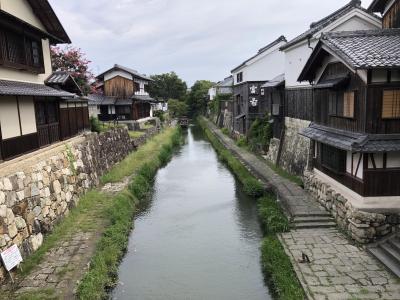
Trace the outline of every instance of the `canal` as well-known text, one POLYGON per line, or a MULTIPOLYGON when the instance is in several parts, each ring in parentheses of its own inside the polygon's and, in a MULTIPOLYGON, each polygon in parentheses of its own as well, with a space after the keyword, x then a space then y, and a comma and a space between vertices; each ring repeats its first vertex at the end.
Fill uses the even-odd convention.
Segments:
POLYGON ((231 172, 218 159, 216 153, 204 136, 202 130, 197 127, 190 127, 186 135, 186 142, 168 165, 157 173, 153 194, 146 208, 135 218, 135 227, 130 236, 128 251, 119 268, 119 283, 112 294, 112 299, 219 299, 271 299, 268 290, 264 283, 260 262, 260 249, 262 234, 257 218, 256 202, 245 195, 231 172))

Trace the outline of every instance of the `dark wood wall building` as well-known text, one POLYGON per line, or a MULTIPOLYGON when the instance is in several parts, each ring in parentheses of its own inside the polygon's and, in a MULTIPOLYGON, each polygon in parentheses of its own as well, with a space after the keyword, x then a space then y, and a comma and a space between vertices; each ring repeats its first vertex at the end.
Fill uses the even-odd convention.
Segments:
POLYGON ((302 133, 315 142, 314 153, 314 162, 315 168, 363 197, 400 196, 400 187, 398 180, 400 172, 400 63, 398 59, 400 52, 400 29, 385 30, 325 34, 321 40, 306 65, 299 79, 301 81, 307 80, 314 83, 313 90, 313 124, 302 133), (378 58, 372 62, 366 55, 357 55, 369 51, 386 53, 385 58, 378 58))

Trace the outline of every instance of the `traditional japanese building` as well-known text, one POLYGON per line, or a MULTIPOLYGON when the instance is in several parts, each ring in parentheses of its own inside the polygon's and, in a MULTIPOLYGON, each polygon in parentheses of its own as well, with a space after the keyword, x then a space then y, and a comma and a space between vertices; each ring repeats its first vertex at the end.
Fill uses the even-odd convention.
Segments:
POLYGON ((400 173, 400 29, 384 29, 386 30, 360 31, 324 34, 299 77, 299 81, 307 81, 313 84, 314 98, 313 123, 301 133, 314 141, 313 153, 314 173, 323 181, 328 182, 331 187, 344 196, 357 208, 377 212, 392 210, 400 210, 400 187, 399 183, 400 173))
POLYGON ((304 66, 318 42, 322 34, 326 32, 336 32, 360 30, 372 30, 381 28, 381 21, 379 17, 363 8, 360 0, 352 0, 347 4, 331 14, 311 24, 307 30, 281 47, 285 57, 285 65, 284 69, 285 79, 285 92, 283 108, 284 122, 286 126, 281 126, 282 130, 282 139, 274 142, 280 146, 278 152, 283 154, 284 157, 280 163, 282 167, 291 173, 302 175, 307 164, 310 145, 308 141, 298 134, 300 130, 308 126, 313 117, 313 93, 312 86, 307 82, 298 82, 298 78, 304 66))
POLYGON ((7 160, 14 157, 71 137, 89 128, 87 102, 79 97, 80 92, 79 88, 68 74, 52 74, 50 50, 51 45, 70 43, 70 39, 47 0, 36 1, 30 0, 0 0, 0 160, 7 160))
POLYGON ((264 116, 268 112, 264 109, 266 106, 262 104, 261 86, 275 78, 284 72, 284 54, 279 50, 286 42, 286 38, 282 36, 273 42, 259 50, 256 55, 248 59, 240 65, 231 71, 234 81, 233 93, 234 101, 233 109, 234 115, 234 130, 239 134, 246 134, 250 126, 256 119, 264 116))
POLYGON ((223 80, 219 82, 209 89, 209 100, 211 101, 218 97, 219 103, 218 111, 215 122, 221 127, 225 127, 232 131, 233 125, 233 76, 228 76, 223 80))
POLYGON ((98 88, 99 93, 89 95, 89 103, 92 112, 97 109, 97 114, 100 121, 133 121, 149 117, 152 117, 153 107, 159 102, 150 97, 147 88, 152 79, 132 69, 116 64, 114 67, 97 76, 97 80, 99 81, 98 88))

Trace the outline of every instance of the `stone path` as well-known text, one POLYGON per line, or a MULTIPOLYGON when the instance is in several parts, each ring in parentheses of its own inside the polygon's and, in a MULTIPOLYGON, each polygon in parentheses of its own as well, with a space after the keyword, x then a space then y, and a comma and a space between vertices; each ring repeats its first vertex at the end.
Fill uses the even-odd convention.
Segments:
POLYGON ((64 239, 57 244, 50 251, 46 253, 41 262, 24 278, 16 278, 16 286, 9 285, 5 290, 8 289, 11 293, 20 294, 43 291, 43 290, 54 289, 57 297, 64 299, 74 299, 78 282, 82 277, 89 266, 92 255, 95 249, 95 245, 99 238, 99 234, 94 232, 77 232, 70 236, 64 239))
POLYGON ((262 180, 267 182, 271 185, 274 192, 278 197, 291 217, 302 216, 310 216, 314 215, 319 216, 324 215, 329 216, 329 213, 321 206, 317 202, 313 200, 309 194, 296 184, 278 175, 260 158, 246 150, 238 147, 232 139, 221 132, 214 124, 207 120, 206 119, 209 128, 218 138, 226 148, 230 149, 246 166, 250 168, 253 173, 262 180))
POLYGON ((281 234, 280 239, 294 266, 296 272, 304 288, 309 299, 321 300, 372 299, 400 299, 400 281, 364 250, 353 245, 336 229, 304 229, 281 234), (303 253, 307 254, 312 262, 308 263, 299 263, 303 253))

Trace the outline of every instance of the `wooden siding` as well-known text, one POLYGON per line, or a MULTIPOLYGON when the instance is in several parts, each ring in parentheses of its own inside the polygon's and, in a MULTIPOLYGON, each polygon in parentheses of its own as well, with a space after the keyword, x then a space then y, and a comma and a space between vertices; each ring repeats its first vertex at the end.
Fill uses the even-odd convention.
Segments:
POLYGON ((351 75, 349 84, 346 87, 335 90, 336 89, 314 89, 314 114, 313 121, 318 124, 338 129, 354 132, 365 132, 365 119, 366 91, 365 85, 357 75, 351 75), (329 107, 329 98, 344 100, 344 95, 348 92, 354 92, 355 97, 354 106, 354 117, 350 118, 331 114, 329 107))
POLYGON ((386 28, 400 28, 400 0, 397 0, 385 15, 383 19, 383 27, 386 28))
POLYGON ((364 183, 365 191, 364 195, 370 197, 398 196, 400 195, 400 186, 399 182, 400 174, 400 169, 379 169, 377 170, 369 169, 364 171, 364 183))
POLYGON ((38 141, 38 137, 37 133, 32 133, 34 134, 30 134, 4 140, 2 140, 1 145, 2 158, 5 160, 8 160, 18 156, 38 149, 39 147, 38 141))
POLYGON ((107 96, 111 96, 118 97, 122 99, 127 99, 131 97, 134 93, 136 89, 133 80, 130 80, 120 76, 117 76, 113 78, 104 82, 104 94, 107 96))
POLYGON ((310 86, 310 88, 287 89, 285 90, 284 111, 284 116, 294 118, 311 121, 313 120, 313 113, 314 109, 313 100, 313 90, 310 86))

